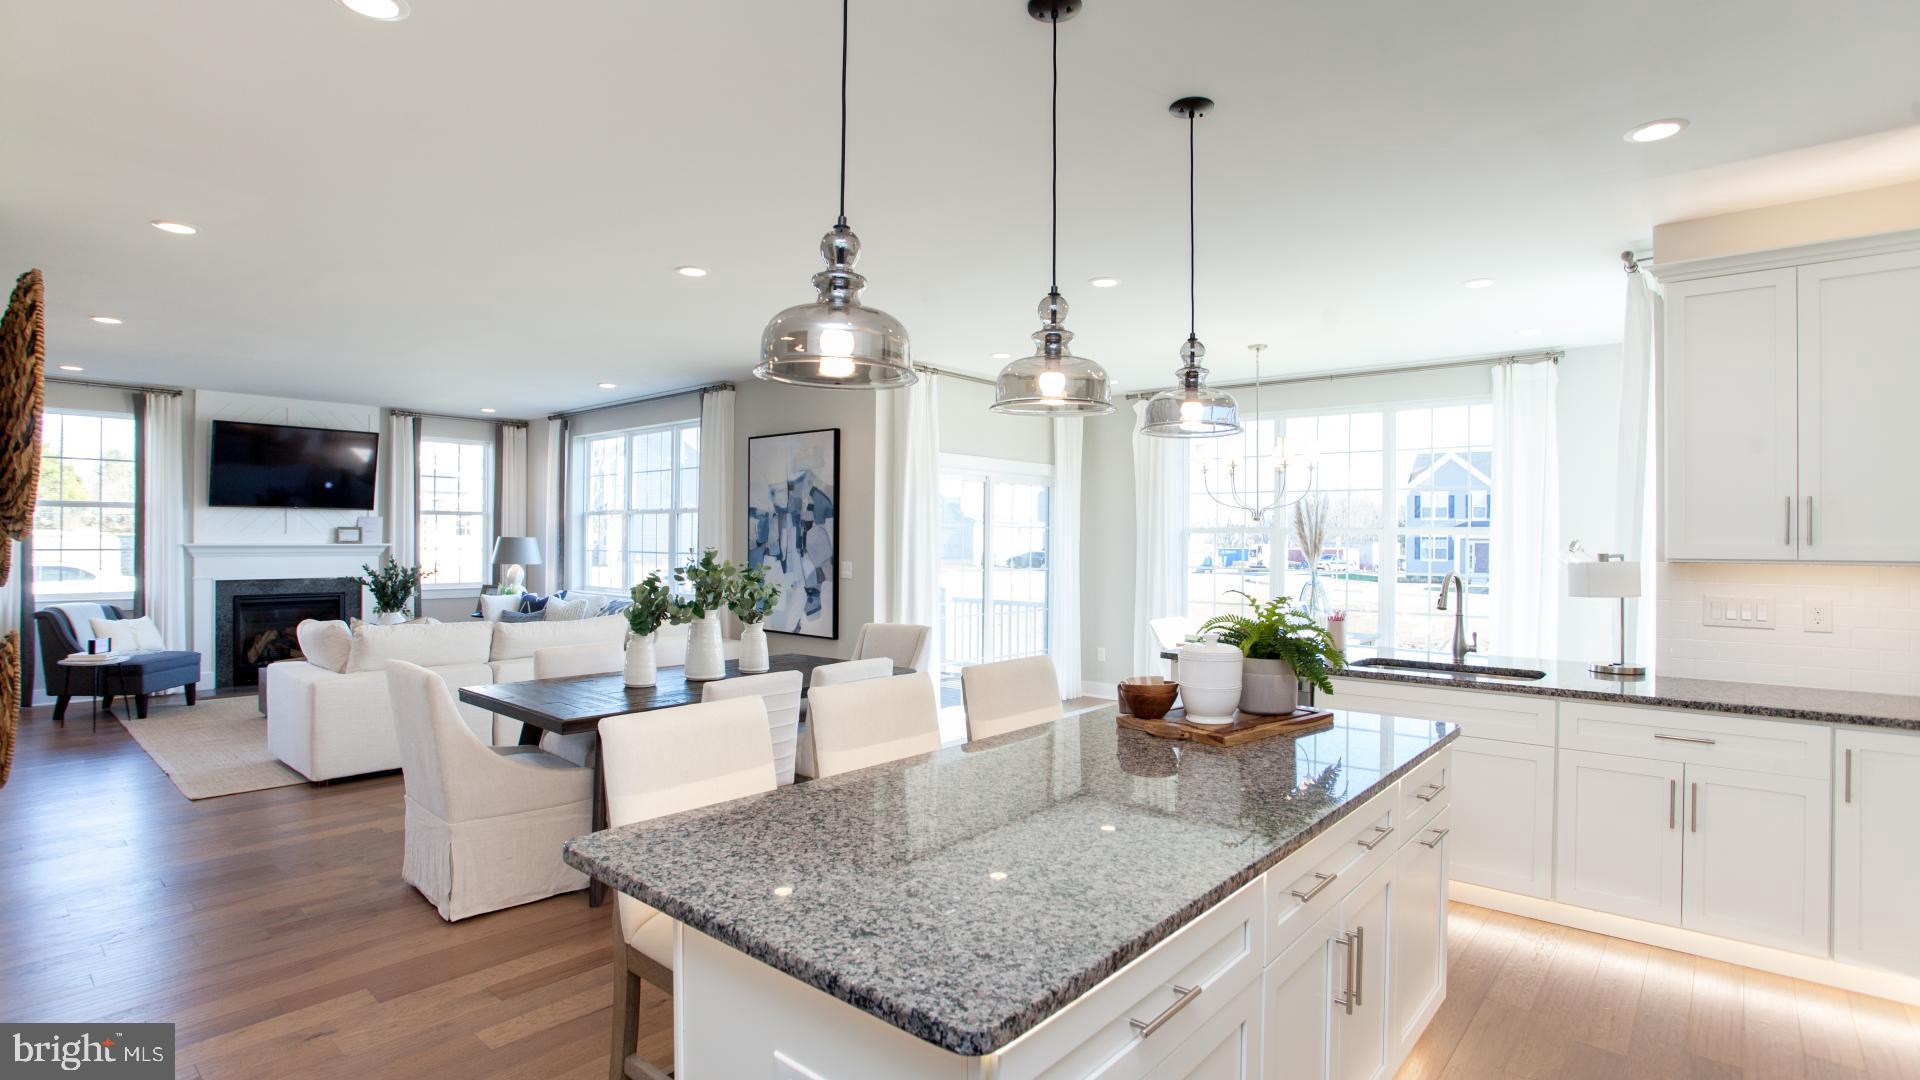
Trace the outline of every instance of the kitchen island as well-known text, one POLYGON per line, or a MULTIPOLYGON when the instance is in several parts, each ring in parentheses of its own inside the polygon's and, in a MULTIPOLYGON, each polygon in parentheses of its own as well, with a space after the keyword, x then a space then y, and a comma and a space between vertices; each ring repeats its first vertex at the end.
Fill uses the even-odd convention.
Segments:
POLYGON ((567 862, 676 918, 676 1077, 899 1077, 1389 1075, 1444 997, 1447 751, 1457 732, 1450 723, 1338 712, 1331 728, 1224 750, 1187 745, 1118 728, 1108 707, 1029 730, 570 841, 567 862))

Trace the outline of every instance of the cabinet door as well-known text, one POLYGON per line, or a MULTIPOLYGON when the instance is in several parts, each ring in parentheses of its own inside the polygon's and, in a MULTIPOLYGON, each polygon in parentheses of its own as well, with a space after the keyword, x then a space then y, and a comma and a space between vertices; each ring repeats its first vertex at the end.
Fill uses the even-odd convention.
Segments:
POLYGON ((1451 809, 1457 832, 1449 841, 1449 862, 1454 880, 1545 898, 1551 896, 1555 765, 1553 747, 1462 737, 1453 745, 1451 809))
POLYGON ((1336 997, 1344 993, 1346 970, 1338 908, 1324 915, 1267 966, 1263 974, 1265 1065, 1268 1076, 1320 1080, 1330 1080, 1335 1074, 1335 1025, 1346 1016, 1344 1008, 1336 1003, 1336 997))
POLYGON ((1796 558, 1796 271, 1790 268, 1674 283, 1667 288, 1665 299, 1664 423, 1666 542, 1667 558, 1706 560, 1787 560, 1796 558))
POLYGON ((1447 905, 1446 886, 1453 830, 1449 811, 1443 811, 1413 836, 1396 857, 1387 980, 1390 1031, 1394 1063, 1404 1060, 1445 998, 1447 972, 1447 905))
POLYGON ((1151 1074, 1157 1080, 1257 1080, 1261 1077, 1262 1031, 1261 987, 1257 981, 1246 984, 1231 1002, 1211 1017, 1173 1051, 1151 1074))
POLYGON ((1354 974, 1347 992, 1353 1006, 1350 1014, 1343 1008, 1336 1018, 1337 1040, 1337 1075, 1345 1080, 1376 1080, 1387 1075, 1391 1064, 1387 1019, 1389 949, 1392 938, 1391 916, 1395 899, 1395 884, 1391 865, 1376 872, 1349 897, 1342 907, 1343 951, 1350 951, 1354 974))
POLYGON ((1563 902, 1675 925, 1681 920, 1682 843, 1682 766, 1674 763, 1573 750, 1559 751, 1557 846, 1554 898, 1563 902))
POLYGON ((1683 925, 1689 929, 1815 955, 1827 955, 1829 930, 1830 786, 1828 781, 1699 765, 1686 766, 1683 925))
POLYGON ((1920 562, 1920 503, 1894 479, 1920 458, 1920 424, 1914 423, 1913 406, 1920 398, 1920 252, 1906 252, 1802 266, 1798 271, 1798 328, 1800 557, 1825 561, 1920 562))
POLYGON ((1835 808, 1834 957, 1843 962, 1920 976, 1920 848, 1914 839, 1920 826, 1920 736, 1894 733, 1843 731, 1837 734, 1838 776, 1835 808))

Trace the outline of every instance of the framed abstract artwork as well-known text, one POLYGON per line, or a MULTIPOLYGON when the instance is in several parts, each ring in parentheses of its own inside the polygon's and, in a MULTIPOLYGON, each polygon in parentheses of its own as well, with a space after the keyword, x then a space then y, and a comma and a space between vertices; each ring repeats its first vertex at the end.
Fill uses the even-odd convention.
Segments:
POLYGON ((778 603, 764 624, 768 631, 832 639, 839 636, 838 562, 839 542, 839 428, 752 437, 748 440, 747 485, 748 563, 766 568, 767 578, 781 587, 778 603))

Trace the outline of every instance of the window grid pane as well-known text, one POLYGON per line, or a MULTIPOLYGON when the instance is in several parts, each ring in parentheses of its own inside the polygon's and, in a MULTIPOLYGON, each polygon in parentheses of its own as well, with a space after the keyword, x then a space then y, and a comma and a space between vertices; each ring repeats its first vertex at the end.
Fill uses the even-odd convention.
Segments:
POLYGON ((609 592, 625 592, 650 573, 659 572, 670 581, 672 568, 697 558, 699 482, 699 429, 696 421, 659 428, 615 432, 583 438, 576 443, 578 456, 585 458, 584 508, 579 514, 581 567, 570 574, 577 586, 609 592))
POLYGON ((492 579, 487 562, 491 547, 486 518, 488 495, 486 443, 427 438, 421 440, 418 473, 420 489, 418 536, 421 569, 428 572, 428 586, 478 586, 492 579))
POLYGON ((33 529, 32 575, 36 594, 49 599, 92 595, 107 599, 131 599, 134 594, 135 487, 134 482, 135 440, 132 416, 65 413, 48 410, 44 415, 41 472, 33 529))

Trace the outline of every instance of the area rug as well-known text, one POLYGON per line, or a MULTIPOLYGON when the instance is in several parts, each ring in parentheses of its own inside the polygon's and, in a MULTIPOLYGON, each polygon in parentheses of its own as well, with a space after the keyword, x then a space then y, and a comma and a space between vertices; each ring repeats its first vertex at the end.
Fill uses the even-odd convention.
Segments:
POLYGON ((195 800, 306 783, 304 778, 275 759, 268 750, 266 721, 259 711, 256 698, 250 695, 201 701, 193 706, 154 703, 148 719, 119 718, 122 725, 187 798, 195 800))

